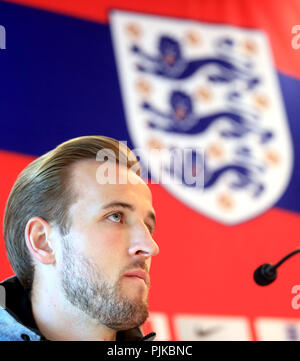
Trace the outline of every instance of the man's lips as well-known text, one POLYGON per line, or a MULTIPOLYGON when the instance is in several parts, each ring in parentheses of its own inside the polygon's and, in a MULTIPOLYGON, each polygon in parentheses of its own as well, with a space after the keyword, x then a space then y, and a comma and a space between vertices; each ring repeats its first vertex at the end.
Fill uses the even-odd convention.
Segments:
POLYGON ((128 272, 123 275, 126 277, 137 277, 143 279, 146 284, 147 284, 147 275, 145 271, 138 269, 140 270, 133 270, 128 272))

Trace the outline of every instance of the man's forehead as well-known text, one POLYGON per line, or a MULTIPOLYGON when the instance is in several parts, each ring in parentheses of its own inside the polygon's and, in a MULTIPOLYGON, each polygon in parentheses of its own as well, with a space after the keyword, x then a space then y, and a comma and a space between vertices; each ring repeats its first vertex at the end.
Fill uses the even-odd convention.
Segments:
POLYGON ((150 190, 146 183, 137 175, 131 170, 129 170, 124 166, 116 164, 116 165, 106 162, 105 167, 107 168, 100 168, 105 164, 94 160, 82 160, 73 164, 72 173, 72 181, 74 188, 74 190, 80 198, 83 196, 95 196, 95 194, 102 198, 104 202, 108 201, 112 197, 119 195, 121 195, 125 197, 130 195, 138 194, 152 202, 152 195, 150 190), (109 183, 103 184, 102 180, 99 176, 104 176, 108 179, 106 176, 110 173, 112 176, 115 171, 115 177, 109 178, 109 183), (108 170, 105 175, 105 169, 108 170))

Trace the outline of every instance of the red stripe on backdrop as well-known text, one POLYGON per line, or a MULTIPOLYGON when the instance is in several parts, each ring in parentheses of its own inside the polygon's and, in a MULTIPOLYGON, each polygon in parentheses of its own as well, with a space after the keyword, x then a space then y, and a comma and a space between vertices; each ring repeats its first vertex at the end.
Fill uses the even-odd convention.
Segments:
POLYGON ((253 280, 253 271, 260 265, 264 263, 275 263, 285 255, 296 248, 300 248, 300 215, 278 209, 271 209, 255 219, 236 226, 225 226, 207 218, 185 206, 177 200, 159 185, 150 185, 154 199, 154 206, 157 212, 158 220, 156 239, 160 247, 160 254, 152 260, 152 282, 151 305, 154 310, 167 310, 171 313, 179 312, 200 314, 239 315, 258 316, 256 315, 274 316, 299 317, 299 311, 292 310, 291 303, 291 287, 299 282, 299 257, 295 256, 280 268, 278 279, 268 287, 261 287, 256 285, 253 280))
POLYGON ((217 23, 226 23, 239 26, 258 28, 264 30, 269 36, 275 59, 275 64, 278 70, 288 75, 300 78, 300 67, 299 63, 300 55, 300 48, 298 51, 292 48, 292 39, 294 35, 291 32, 294 25, 300 24, 300 2, 297 0, 284 1, 280 0, 246 0, 242 1, 238 0, 204 0, 200 1, 196 0, 177 1, 171 0, 156 2, 149 0, 140 1, 134 0, 84 0, 86 1, 72 0, 65 1, 57 0, 7 0, 11 2, 52 11, 98 22, 108 22, 108 10, 112 8, 124 9, 148 13, 157 14, 217 23))
POLYGON ((11 189, 19 174, 34 158, 30 156, 23 155, 4 151, 0 151, 0 162, 1 166, 5 171, 2 172, 2 176, 0 180, 0 214, 1 224, 0 228, 1 232, 0 247, 0 281, 12 275, 13 273, 7 258, 4 243, 3 236, 3 223, 2 221, 4 216, 5 206, 11 189))
MULTIPOLYGON (((291 307, 291 289, 299 280, 299 259, 296 255, 280 268, 278 279, 270 286, 263 288, 256 285, 252 278, 254 269, 262 263, 275 263, 287 253, 300 246, 300 215, 278 209, 271 209, 255 219, 233 227, 224 226, 205 217, 186 206, 169 194, 162 186, 149 184, 152 194, 158 220, 158 224, 155 238, 160 248, 160 254, 152 260, 151 274, 152 284, 150 295, 150 310, 157 312, 167 312, 170 317, 178 313, 221 315, 244 315, 251 318, 256 316, 299 317, 299 312, 291 307)), ((0 215, 3 220, 5 203, 13 184, 21 170, 34 159, 33 157, 0 151, 0 163, 6 171, 5 176, 1 178, 0 215)), ((0 280, 12 275, 5 251, 3 239, 0 239, 0 280)))

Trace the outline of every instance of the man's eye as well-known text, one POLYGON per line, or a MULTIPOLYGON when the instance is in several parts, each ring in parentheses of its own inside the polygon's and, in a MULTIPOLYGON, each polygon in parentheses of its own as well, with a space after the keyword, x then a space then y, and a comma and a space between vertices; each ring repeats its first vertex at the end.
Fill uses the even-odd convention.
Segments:
POLYGON ((119 223, 122 219, 123 214, 121 212, 118 212, 114 213, 107 217, 110 219, 114 222, 119 223))

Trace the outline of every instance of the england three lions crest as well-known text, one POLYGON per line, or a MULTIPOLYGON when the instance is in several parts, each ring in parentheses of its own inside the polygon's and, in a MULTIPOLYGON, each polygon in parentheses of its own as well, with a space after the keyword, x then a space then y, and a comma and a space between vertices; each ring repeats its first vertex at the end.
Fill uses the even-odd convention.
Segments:
POLYGON ((110 18, 111 28, 128 128, 135 147, 144 150, 151 175, 180 200, 199 212, 219 222, 231 225, 243 222, 259 215, 275 204, 283 194, 289 182, 293 163, 292 144, 279 86, 267 37, 262 32, 226 25, 212 24, 119 11, 112 11, 110 18), (192 175, 201 175, 201 182, 190 182, 185 176, 186 170, 190 170, 192 175), (161 175, 167 174, 172 181, 161 181, 161 175))

